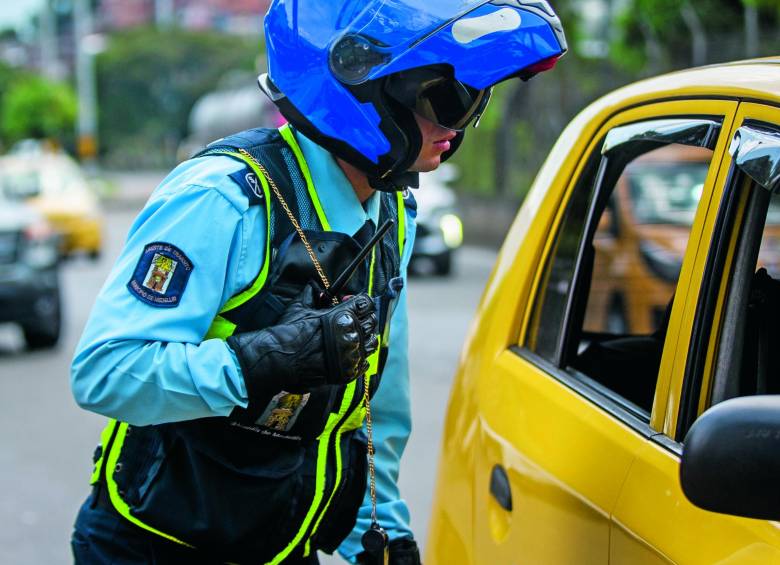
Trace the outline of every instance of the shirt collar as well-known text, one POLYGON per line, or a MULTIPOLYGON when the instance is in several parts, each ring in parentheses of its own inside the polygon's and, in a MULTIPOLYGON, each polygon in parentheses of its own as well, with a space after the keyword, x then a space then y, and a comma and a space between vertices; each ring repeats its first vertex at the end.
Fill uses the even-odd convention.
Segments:
POLYGON ((379 219, 380 196, 377 191, 367 200, 364 207, 359 200, 351 184, 331 153, 308 138, 298 131, 293 130, 311 174, 312 180, 325 215, 333 230, 354 235, 370 218, 377 227, 379 219))

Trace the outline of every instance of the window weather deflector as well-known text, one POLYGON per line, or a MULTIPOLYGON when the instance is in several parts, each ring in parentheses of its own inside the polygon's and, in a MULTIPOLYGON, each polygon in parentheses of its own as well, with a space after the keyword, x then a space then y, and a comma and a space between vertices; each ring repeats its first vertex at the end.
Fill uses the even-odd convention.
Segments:
POLYGON ((780 132, 771 130, 756 124, 746 124, 738 129, 730 146, 729 151, 732 156, 737 167, 750 177, 757 183, 771 192, 780 193, 780 132))
POLYGON ((685 118, 675 118, 646 121, 614 128, 608 133, 602 148, 602 155, 606 155, 617 148, 627 143, 646 142, 664 144, 678 144, 710 148, 714 147, 721 125, 718 121, 707 119, 685 118))

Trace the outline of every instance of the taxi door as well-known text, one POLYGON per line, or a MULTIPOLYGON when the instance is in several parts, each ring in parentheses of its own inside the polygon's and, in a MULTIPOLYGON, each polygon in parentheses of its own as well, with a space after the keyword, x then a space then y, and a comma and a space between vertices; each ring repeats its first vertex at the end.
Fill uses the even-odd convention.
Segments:
MULTIPOLYGON (((611 516, 637 455, 663 431, 676 344, 685 327, 683 315, 709 202, 719 179, 719 164, 728 149, 727 136, 737 104, 731 101, 681 100, 639 106, 620 112, 604 123, 580 159, 578 173, 560 190, 564 195, 537 268, 530 269, 535 291, 527 309, 523 309, 504 327, 497 320, 490 332, 500 340, 519 335, 519 341, 509 348, 485 344, 484 357, 495 355, 480 373, 477 391, 479 441, 474 466, 473 512, 474 562, 488 564, 604 564, 610 562, 611 516), (680 255, 660 231, 634 250, 644 277, 673 289, 678 277, 684 289, 647 306, 657 322, 651 334, 642 328, 625 328, 618 334, 587 321, 606 319, 587 309, 602 308, 605 301, 594 297, 614 275, 604 265, 615 264, 597 256, 603 245, 594 243, 598 224, 604 225, 611 193, 625 178, 627 168, 655 149, 693 148, 703 152, 702 160, 693 167, 672 158, 644 171, 634 187, 639 203, 628 215, 612 218, 609 224, 632 222, 643 225, 671 222, 686 225, 690 243, 680 255)), ((521 247, 515 263, 529 265, 526 247, 521 247)))
MULTIPOLYGON (((773 313, 760 323, 756 321, 769 306, 759 302, 767 294, 756 287, 760 283, 780 280, 780 196, 772 196, 733 163, 730 153, 725 153, 703 225, 703 235, 690 269, 683 269, 687 290, 675 346, 664 359, 671 377, 667 405, 659 433, 640 445, 613 513, 610 555, 610 564, 631 565, 670 563, 701 564, 780 564, 780 524, 773 522, 740 518, 701 510, 690 503, 680 489, 679 470, 685 434, 697 417, 711 405, 728 398, 753 394, 780 394, 777 372, 770 374, 763 384, 755 377, 759 370, 757 337, 769 324, 780 325, 780 319, 773 313)), ((770 131, 780 139, 780 108, 753 103, 740 103, 729 137, 732 153, 740 142, 737 132, 741 127, 770 131)), ((775 163, 780 159, 780 146, 764 150, 774 153, 775 163)), ((780 331, 780 327, 769 327, 770 331, 780 331)))

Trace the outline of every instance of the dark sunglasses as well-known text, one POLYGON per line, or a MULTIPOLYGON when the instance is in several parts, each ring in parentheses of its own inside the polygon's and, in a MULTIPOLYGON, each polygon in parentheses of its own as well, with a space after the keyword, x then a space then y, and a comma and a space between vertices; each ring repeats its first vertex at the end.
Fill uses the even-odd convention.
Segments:
POLYGON ((414 69, 390 75, 385 84, 385 92, 398 103, 427 119, 443 127, 454 130, 462 130, 471 122, 480 117, 487 105, 493 89, 477 90, 451 77, 446 76, 432 69, 414 69))

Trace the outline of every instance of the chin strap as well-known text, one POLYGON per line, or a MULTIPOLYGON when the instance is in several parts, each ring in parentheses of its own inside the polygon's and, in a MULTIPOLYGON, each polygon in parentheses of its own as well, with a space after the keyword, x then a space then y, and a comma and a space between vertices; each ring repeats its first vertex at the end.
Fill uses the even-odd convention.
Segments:
POLYGON ((419 173, 415 172, 404 172, 406 173, 394 174, 383 178, 368 176, 369 185, 374 189, 384 192, 401 192, 409 188, 419 188, 419 173))

